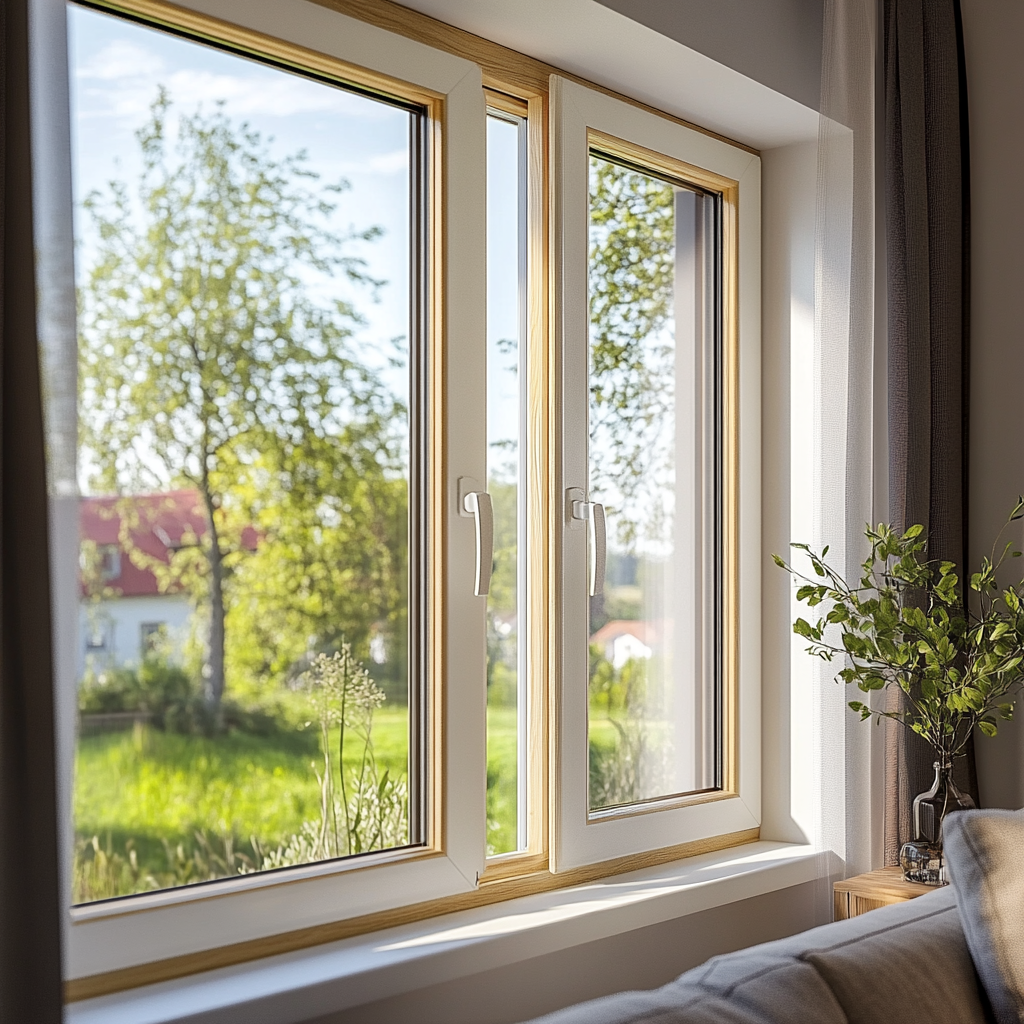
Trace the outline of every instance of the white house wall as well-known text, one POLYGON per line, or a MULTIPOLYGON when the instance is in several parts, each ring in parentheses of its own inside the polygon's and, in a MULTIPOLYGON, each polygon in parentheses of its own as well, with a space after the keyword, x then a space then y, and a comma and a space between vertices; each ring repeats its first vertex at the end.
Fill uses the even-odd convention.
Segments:
POLYGON ((185 640, 191 611, 190 602, 183 596, 155 595, 124 598, 98 602, 82 602, 79 611, 79 646, 78 673, 80 679, 90 660, 95 669, 139 663, 142 656, 141 626, 148 623, 163 623, 172 639, 179 645, 185 640), (93 630, 93 622, 101 623, 105 630, 106 647, 100 649, 87 649, 87 642, 93 630))

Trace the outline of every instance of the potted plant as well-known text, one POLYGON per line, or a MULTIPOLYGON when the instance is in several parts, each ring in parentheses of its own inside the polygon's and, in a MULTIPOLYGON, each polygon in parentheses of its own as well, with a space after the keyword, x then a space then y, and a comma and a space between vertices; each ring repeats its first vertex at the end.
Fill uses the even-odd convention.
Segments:
POLYGON ((865 694, 898 686, 905 698, 882 707, 857 699, 848 706, 863 719, 889 719, 921 736, 935 752, 935 781, 931 790, 916 797, 914 804, 915 841, 904 845, 900 860, 908 879, 943 885, 941 822, 949 811, 975 805, 953 782, 952 770, 976 727, 987 736, 996 736, 999 720, 1009 720, 1024 679, 1024 581, 1003 587, 997 578, 1006 561, 1022 555, 1010 542, 996 555, 1002 534, 1010 523, 1024 518, 1024 500, 1022 496, 968 587, 974 594, 966 601, 954 563, 926 559, 927 536, 918 524, 901 534, 885 523, 864 532, 871 548, 859 582, 850 582, 826 561, 828 545, 819 553, 799 542, 791 547, 806 553, 813 576, 802 574, 775 554, 775 562, 798 580, 797 599, 816 611, 816 620, 797 618, 792 629, 810 642, 807 652, 829 662, 842 661, 835 680, 855 685, 865 694))

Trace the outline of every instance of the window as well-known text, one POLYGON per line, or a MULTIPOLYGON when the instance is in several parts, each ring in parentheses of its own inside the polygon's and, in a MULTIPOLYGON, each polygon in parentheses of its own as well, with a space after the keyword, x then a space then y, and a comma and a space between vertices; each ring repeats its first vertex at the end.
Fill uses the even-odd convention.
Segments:
POLYGON ((248 27, 133 0, 116 5, 69 3, 78 292, 77 419, 49 427, 77 437, 81 550, 74 608, 88 648, 91 621, 117 624, 100 656, 78 656, 79 706, 135 715, 132 732, 104 732, 101 719, 77 740, 70 974, 79 980, 291 932, 298 935, 446 900, 493 900, 512 890, 612 870, 605 862, 636 855, 671 856, 754 837, 758 825, 755 676, 739 671, 739 550, 757 550, 735 515, 741 483, 739 349, 757 344, 756 323, 740 328, 740 281, 757 279, 758 159, 747 152, 559 77, 530 87, 484 80, 478 64, 315 5, 289 2, 270 30, 256 11, 235 11, 248 27))
POLYGON ((556 307, 561 336, 562 627, 556 788, 557 832, 552 858, 563 869, 758 827, 760 773, 754 757, 737 758, 740 731, 756 728, 757 674, 738 672, 737 549, 758 550, 757 536, 740 536, 735 511, 741 466, 737 458, 740 400, 736 367, 740 337, 738 285, 757 264, 756 233, 760 163, 748 153, 560 78, 553 91, 560 262, 556 307))
POLYGON ((525 613, 526 546, 523 542, 526 510, 526 464, 522 458, 526 394, 525 340, 527 331, 528 274, 526 264, 526 171, 527 129, 525 117, 492 108, 488 109, 487 136, 488 236, 487 286, 488 290, 487 393, 488 458, 487 485, 494 511, 494 558, 487 608, 488 796, 488 854, 493 856, 525 849, 529 840, 527 833, 529 705, 523 649, 530 630, 525 613))
POLYGON ((145 622, 140 625, 140 655, 144 658, 148 656, 159 656, 164 653, 167 639, 167 624, 163 622, 145 622))
MULTIPOLYGON (((84 671, 79 690, 123 688, 124 713, 146 706, 161 724, 143 746, 118 736, 82 736, 77 750, 75 900, 82 903, 231 875, 422 843, 422 769, 410 755, 422 746, 422 653, 415 649, 421 550, 408 525, 424 518, 420 452, 409 440, 424 430, 410 419, 410 379, 420 373, 424 340, 412 314, 426 239, 413 223, 424 173, 414 149, 423 132, 423 109, 288 72, 97 11, 69 7, 75 89, 72 98, 79 253, 79 481, 87 503, 106 500, 106 518, 134 571, 106 603, 123 619, 176 603, 183 644, 176 656, 161 643, 162 623, 140 622, 140 651, 124 651, 115 685, 84 671), (253 714, 277 726, 233 749, 217 741, 224 719, 244 722, 253 714), (102 868, 93 851, 97 837, 114 832, 123 837, 102 868), (246 797, 238 798, 236 757, 249 768, 246 797), (212 760, 188 737, 197 730, 211 734, 212 760)), ((120 576, 120 549, 100 546, 102 579, 120 576)))

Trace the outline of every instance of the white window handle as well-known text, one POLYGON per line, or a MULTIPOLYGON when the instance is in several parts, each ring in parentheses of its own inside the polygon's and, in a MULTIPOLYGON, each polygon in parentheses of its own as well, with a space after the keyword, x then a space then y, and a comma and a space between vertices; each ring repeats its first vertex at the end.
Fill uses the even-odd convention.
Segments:
POLYGON ((598 596, 603 594, 606 570, 606 530, 604 506, 599 503, 576 500, 572 502, 572 518, 579 520, 587 520, 591 529, 591 538, 589 564, 589 596, 598 596))
POLYGON ((493 514, 491 496, 485 491, 471 491, 463 497, 464 511, 474 516, 476 547, 476 556, 474 594, 478 596, 486 596, 489 592, 493 559, 493 514))

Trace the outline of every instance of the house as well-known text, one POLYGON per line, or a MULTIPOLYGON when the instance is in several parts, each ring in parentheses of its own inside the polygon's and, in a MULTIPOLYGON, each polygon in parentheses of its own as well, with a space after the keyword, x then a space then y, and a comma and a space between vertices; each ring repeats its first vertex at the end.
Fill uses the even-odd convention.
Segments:
MULTIPOLYGON (((172 557, 182 549, 200 547, 207 532, 207 518, 200 493, 192 488, 120 497, 84 497, 79 501, 80 547, 79 673, 135 664, 157 647, 172 657, 179 657, 196 625, 194 599, 170 570, 172 557)), ((245 550, 255 550, 258 538, 255 529, 248 525, 241 530, 240 543, 245 550)))
POLYGON ((193 599, 173 581, 158 581, 157 567, 168 566, 174 551, 197 544, 206 533, 206 518, 198 491, 178 490, 126 498, 84 497, 79 505, 82 570, 80 582, 80 628, 79 673, 136 664, 160 641, 169 642, 172 650, 180 651, 192 623, 193 599))
MULTIPOLYGON (((877 866, 883 858, 884 806, 882 729, 865 736, 845 724, 842 689, 822 687, 791 634, 793 609, 789 583, 768 559, 816 527, 819 474, 841 481, 829 496, 878 520, 889 516, 885 239, 883 159, 874 164, 876 261, 851 268, 873 284, 877 302, 863 315, 876 325, 866 392, 848 387, 851 362, 822 377, 814 358, 815 287, 830 284, 829 266, 816 265, 819 175, 828 171, 817 145, 836 139, 835 124, 819 126, 824 12, 843 8, 830 0, 477 0, 322 0, 285 0, 247 5, 234 0, 183 0, 191 31, 229 24, 231 46, 248 54, 288 34, 271 58, 289 68, 335 39, 330 17, 352 16, 345 35, 403 61, 385 81, 412 81, 423 41, 483 60, 487 100, 512 119, 550 109, 550 74, 630 99, 637 120, 652 109, 758 151, 762 169, 758 295, 739 309, 759 318, 763 342, 742 387, 757 420, 741 440, 742 496, 754 505, 738 524, 750 542, 731 566, 744 581, 733 596, 752 644, 740 667, 755 676, 755 700, 743 703, 738 732, 751 747, 736 772, 756 771, 748 820, 680 848, 673 827, 661 847, 680 860, 647 864, 630 875, 602 876, 600 865, 635 863, 630 837, 657 816, 645 813, 629 818, 601 858, 548 862, 550 846, 570 834, 582 843, 603 827, 582 808, 575 819, 535 815, 536 859, 574 884, 523 894, 525 883, 505 862, 466 872, 445 859, 455 850, 473 856, 473 828, 486 828, 483 771, 463 771, 461 735, 482 758, 483 699, 468 686, 445 738, 442 780, 475 810, 438 828, 433 859, 421 865, 446 916, 415 916, 421 889, 370 883, 304 903, 293 897, 305 883, 292 868, 284 901, 270 877, 235 880, 227 898, 203 901, 204 890, 179 891, 132 915, 145 896, 117 905, 124 913, 81 910, 67 926, 69 1021, 217 1019, 505 1024, 615 990, 654 987, 714 954, 802 931, 832 915, 832 877, 877 866), (867 392, 867 403, 831 440, 862 429, 870 438, 862 463, 837 450, 815 463, 816 395, 825 401, 867 392), (728 837, 750 844, 745 869, 720 848, 728 837), (500 74, 522 55, 533 63, 511 84, 500 74), (244 889, 252 899, 236 918, 227 909, 244 889), (193 978, 207 958, 225 967, 193 978), (396 32, 391 45, 380 44, 380 29, 396 32), (159 914, 168 927, 146 927, 159 914)), ((962 0, 970 137, 971 271, 969 401, 963 420, 965 533, 973 563, 981 559, 1024 481, 1024 447, 1017 442, 1024 363, 1021 239, 1024 207, 1017 180, 1024 155, 1024 6, 962 0)), ((37 134, 40 335, 45 348, 74 319, 66 155, 67 120, 63 22, 56 18, 42 43, 35 119, 57 110, 37 134)), ((111 626, 90 636, 84 584, 75 589, 70 620, 109 657, 126 663, 144 652, 145 628, 187 613, 182 594, 159 593, 155 573, 134 566, 103 498, 82 517, 82 534, 95 548, 98 579, 88 596, 111 626)), ((452 499, 446 544, 461 545, 455 571, 428 577, 452 602, 457 627, 484 617, 467 581, 480 572, 485 516, 452 499)), ((978 777, 988 807, 1024 806, 1024 729, 1019 716, 977 749, 978 777)), ((543 478, 554 504, 539 536, 558 534, 585 567, 587 529, 574 506, 591 505, 580 479, 543 478)), ((531 707, 552 708, 551 731, 530 735, 535 748, 551 739, 586 742, 586 677, 576 691, 531 692, 531 707)), ((561 600, 568 573, 545 554, 528 572, 548 589, 529 611, 544 615, 554 608, 587 639, 584 584, 561 600)), ((199 525, 184 498, 166 520, 128 534, 160 564, 199 525)), ((618 619, 592 635, 613 661, 653 655, 660 638, 637 623, 618 619)), ((586 800, 586 747, 578 747, 579 766, 551 757, 535 775, 567 798, 586 800)), ((481 429, 436 435, 454 450, 445 500, 483 471, 483 457, 457 463, 481 429)), ((534 670, 581 683, 562 671, 559 620, 529 652, 534 670)), ((450 642, 431 666, 476 679, 483 648, 450 642)), ((485 99, 455 94, 468 76, 424 85, 416 102, 433 105, 451 88, 450 110, 483 109, 485 99)), ((3 934, 10 948, 53 908, 13 902, 3 934)), ((73 503, 73 455, 53 486, 55 520, 73 503)), ((929 397, 921 394, 905 420, 918 435, 931 430, 929 397)), ((365 92, 382 89, 368 61, 351 60, 353 81, 365 92)), ((550 209, 582 217, 586 202, 551 193, 550 209)), ((484 416, 483 405, 447 395, 452 413, 484 416)), ((46 749, 41 774, 27 761, 20 774, 35 787, 53 766, 46 749)), ((472 374, 477 364, 450 360, 438 380, 472 374)), ((444 279, 455 289, 475 271, 468 259, 444 279)), ((56 938, 43 954, 25 954, 32 969, 56 960, 56 938)), ((161 6, 122 0, 119 6, 145 18, 161 6)), ((539 139, 555 151, 565 138, 546 123, 539 139)), ((563 366, 555 357, 536 370, 561 381, 563 366)), ((553 229, 535 252, 561 251, 553 229)), ((19 483, 5 459, 5 497, 19 483)), ((860 529, 837 516, 839 535, 860 529)), ((449 221, 465 213, 460 203, 448 204, 449 221)), ((554 437, 562 420, 544 420, 554 437)), ((25 890, 47 893, 48 880, 25 890)))
POLYGON ((657 624, 641 620, 611 620, 590 636, 590 645, 601 648, 605 658, 617 670, 633 659, 649 659, 655 653, 660 637, 660 631, 657 624))

